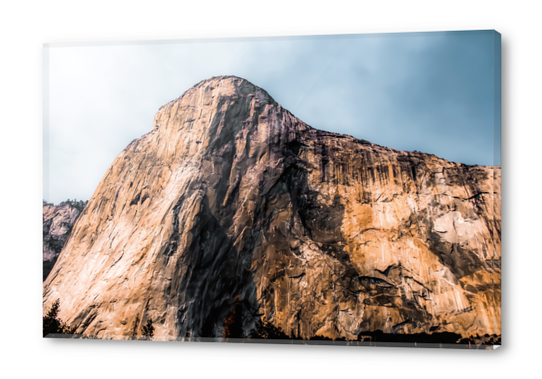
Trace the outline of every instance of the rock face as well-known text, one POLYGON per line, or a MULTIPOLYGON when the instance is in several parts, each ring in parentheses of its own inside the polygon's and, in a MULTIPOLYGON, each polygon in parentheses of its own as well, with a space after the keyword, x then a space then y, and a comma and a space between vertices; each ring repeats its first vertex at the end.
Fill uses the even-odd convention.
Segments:
POLYGON ((244 327, 247 332, 260 316, 294 337, 306 339, 316 336, 355 339, 361 331, 381 330, 387 333, 455 332, 464 336, 500 334, 500 168, 460 165, 428 154, 397 151, 348 136, 313 129, 276 103, 265 91, 238 77, 219 77, 203 81, 157 111, 151 132, 132 142, 113 162, 88 204, 44 286, 44 306, 61 299, 60 317, 81 333, 106 338, 122 338, 139 332, 147 319, 153 319, 156 339, 166 340, 186 336, 219 335, 236 296, 244 302, 244 327))
POLYGON ((85 202, 70 201, 62 202, 56 206, 47 202, 43 201, 43 280, 45 281, 57 260, 59 255, 67 240, 77 219, 85 205, 85 202))

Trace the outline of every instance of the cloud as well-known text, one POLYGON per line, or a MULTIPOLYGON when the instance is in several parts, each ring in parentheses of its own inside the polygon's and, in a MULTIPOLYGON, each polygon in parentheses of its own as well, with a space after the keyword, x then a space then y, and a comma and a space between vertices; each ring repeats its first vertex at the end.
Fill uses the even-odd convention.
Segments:
POLYGON ((500 164, 500 154, 494 157, 493 144, 494 125, 493 74, 493 32, 454 32, 448 33, 425 33, 277 38, 169 42, 103 46, 49 47, 49 142, 47 175, 49 185, 44 188, 44 199, 57 203, 68 198, 89 199, 114 158, 131 141, 150 131, 154 115, 160 106, 178 97, 186 90, 201 80, 217 75, 236 75, 247 79, 269 92, 279 103, 313 127, 344 133, 397 149, 426 151, 450 160, 470 164, 500 164))

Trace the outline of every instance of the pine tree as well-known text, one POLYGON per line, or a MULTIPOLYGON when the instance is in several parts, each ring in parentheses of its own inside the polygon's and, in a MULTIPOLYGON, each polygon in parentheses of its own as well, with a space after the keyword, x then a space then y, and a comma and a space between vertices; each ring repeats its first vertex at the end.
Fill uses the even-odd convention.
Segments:
POLYGON ((66 324, 62 322, 58 315, 60 308, 60 301, 58 298, 52 305, 48 312, 43 318, 43 337, 45 337, 49 334, 53 333, 60 334, 72 334, 75 332, 75 328, 71 328, 66 324))
POLYGON ((232 338, 243 338, 243 303, 237 295, 235 298, 235 303, 229 315, 225 321, 223 331, 223 335, 225 339, 232 338))

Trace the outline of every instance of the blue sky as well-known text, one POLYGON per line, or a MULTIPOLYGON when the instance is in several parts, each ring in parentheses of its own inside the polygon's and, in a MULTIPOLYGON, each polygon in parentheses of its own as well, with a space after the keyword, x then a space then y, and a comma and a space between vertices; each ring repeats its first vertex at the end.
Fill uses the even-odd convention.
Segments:
POLYGON ((44 132, 44 199, 56 203, 68 198, 89 199, 114 158, 134 139, 150 131, 154 115, 159 107, 178 97, 186 90, 201 80, 220 75, 240 76, 263 88, 280 104, 306 123, 316 128, 346 134, 399 150, 428 152, 452 161, 468 164, 500 165, 500 35, 491 31, 407 33, 185 41, 171 41, 101 45, 50 46, 46 49, 49 86, 45 95, 48 100, 48 119, 44 132))

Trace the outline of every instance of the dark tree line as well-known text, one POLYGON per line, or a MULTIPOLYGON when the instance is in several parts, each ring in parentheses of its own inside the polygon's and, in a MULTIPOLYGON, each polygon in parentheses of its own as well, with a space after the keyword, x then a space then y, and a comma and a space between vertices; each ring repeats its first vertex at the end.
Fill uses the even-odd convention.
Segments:
POLYGON ((75 332, 75 328, 70 327, 59 318, 58 315, 60 307, 60 301, 61 300, 57 299, 43 318, 43 338, 50 334, 72 334, 75 332))
POLYGON ((88 204, 88 200, 85 201, 81 200, 73 199, 74 200, 69 199, 67 200, 62 202, 58 205, 69 205, 76 209, 80 212, 82 212, 87 204, 88 204))
MULTIPOLYGON (((393 343, 399 342, 444 344, 464 344, 468 345, 493 344, 501 344, 500 336, 492 336, 486 335, 481 337, 477 336, 466 339, 455 333, 445 332, 406 334, 386 333, 381 330, 367 332, 361 332, 358 336, 357 341, 365 341, 393 343)), ((298 336, 288 336, 281 328, 276 326, 272 323, 259 318, 254 328, 246 335, 242 334, 244 325, 243 314, 245 311, 245 306, 238 296, 236 296, 234 305, 227 317, 224 323, 223 334, 224 339, 237 338, 264 339, 302 339, 298 336)), ((331 338, 317 335, 310 338, 310 340, 333 341, 347 341, 345 337, 337 338, 331 338)), ((206 337, 211 336, 203 333, 212 330, 212 325, 207 319, 202 328, 202 336, 206 337)))
MULTIPOLYGON (((85 200, 70 199, 68 199, 58 204, 59 206, 64 205, 69 205, 75 208, 81 212, 82 212, 85 207, 88 203, 88 200, 84 201, 85 200)), ((43 204, 51 206, 55 206, 55 204, 54 203, 50 203, 45 200, 43 200, 43 204)))
POLYGON ((260 318, 257 322, 255 328, 249 333, 248 338, 273 339, 290 339, 282 330, 281 328, 276 326, 269 322, 264 321, 260 318))
MULTIPOLYGON (((385 333, 380 330, 369 332, 363 332, 358 335, 358 341, 387 342, 447 343, 452 344, 466 344, 470 345, 501 344, 500 336, 493 335, 477 336, 466 339, 455 333, 443 332, 438 333, 396 334, 385 333)), ((246 308, 240 297, 236 296, 234 300, 234 304, 224 323, 223 336, 225 340, 238 338, 261 339, 300 339, 299 337, 289 336, 280 328, 260 317, 251 331, 245 336, 244 331, 244 315, 246 308)), ((76 327, 71 327, 59 318, 60 300, 57 299, 43 317, 43 337, 52 334, 75 334, 76 327)), ((148 339, 153 338, 155 330, 152 319, 148 318, 143 326, 138 314, 135 320, 131 332, 131 338, 136 339, 143 338, 148 339)), ((206 337, 214 337, 214 323, 210 317, 202 326, 201 336, 206 337)), ((309 340, 345 341, 345 338, 333 339, 321 336, 314 336, 309 340)))
POLYGON ((227 339, 230 338, 243 338, 243 303, 237 295, 235 298, 235 303, 229 315, 226 319, 224 324, 223 333, 223 337, 227 339))
POLYGON ((256 323, 255 327, 245 336, 243 332, 243 319, 244 305, 238 296, 236 296, 234 305, 224 323, 223 334, 224 339, 237 338, 282 339, 286 339, 290 338, 280 328, 275 326, 271 323, 265 321, 260 318, 256 323))

